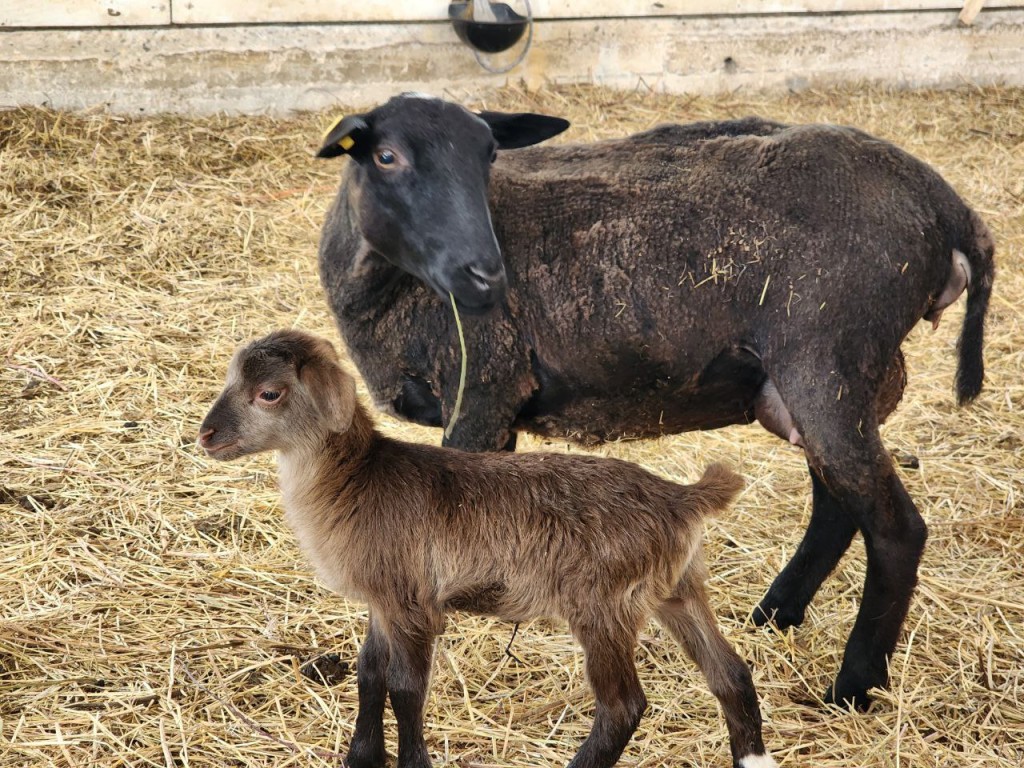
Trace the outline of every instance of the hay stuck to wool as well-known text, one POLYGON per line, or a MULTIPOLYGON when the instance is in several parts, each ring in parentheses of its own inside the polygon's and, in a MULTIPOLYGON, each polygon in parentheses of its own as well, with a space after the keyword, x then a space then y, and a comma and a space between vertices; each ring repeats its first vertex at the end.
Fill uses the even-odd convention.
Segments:
MULTIPOLYGON (((0 426, 0 763, 4 766, 322 766, 338 764, 353 726, 357 687, 339 664, 328 686, 300 674, 300 665, 328 651, 354 663, 365 621, 364 606, 345 602, 315 582, 283 523, 271 457, 219 465, 197 452, 193 438, 237 344, 276 327, 296 325, 337 339, 316 277, 318 230, 336 184, 338 164, 311 158, 329 114, 294 118, 131 118, 13 109, 0 114, 0 283, 3 289, 0 426)), ((903 457, 902 478, 931 526, 919 585, 892 667, 892 686, 866 715, 813 707, 835 673, 856 611, 865 569, 859 540, 812 604, 804 626, 781 634, 752 627, 746 618, 798 541, 809 514, 809 487, 800 453, 753 426, 604 446, 599 453, 630 459, 673 478, 692 482, 713 459, 731 463, 749 480, 734 510, 708 524, 709 591, 725 633, 755 668, 769 747, 785 766, 998 766, 1024 762, 1024 403, 1024 91, 996 89, 901 94, 865 89, 768 97, 687 98, 571 87, 531 93, 512 88, 494 92, 479 107, 544 111, 573 120, 565 141, 613 136, 665 122, 759 114, 780 120, 848 122, 894 141, 933 164, 982 213, 997 237, 997 278, 988 326, 986 390, 972 408, 956 409, 952 388, 963 301, 947 312, 937 333, 921 324, 905 343, 910 381, 904 402, 884 430, 885 441, 903 457)), ((564 627, 546 622, 524 625, 507 657, 511 625, 457 614, 438 643, 426 721, 434 761, 467 766, 564 765, 587 732, 593 708, 578 649, 564 627)), ((673 641, 652 623, 635 653, 650 707, 621 765, 723 766, 729 763, 725 726, 703 680, 673 641)), ((437 443, 441 432, 378 419, 392 435, 437 443)), ((396 730, 387 712, 388 751, 394 755, 396 730)))

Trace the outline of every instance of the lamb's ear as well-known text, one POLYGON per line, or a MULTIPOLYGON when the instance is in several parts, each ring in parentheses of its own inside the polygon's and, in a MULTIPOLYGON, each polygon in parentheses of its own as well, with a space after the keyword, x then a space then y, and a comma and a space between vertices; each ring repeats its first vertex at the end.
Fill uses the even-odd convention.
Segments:
POLYGON ((302 366, 299 375, 310 391, 330 430, 339 433, 347 431, 351 425, 356 405, 356 391, 354 379, 335 362, 324 356, 317 356, 302 366))
POLYGON ((507 113, 484 111, 478 114, 490 127, 499 149, 514 149, 536 144, 559 134, 567 129, 571 123, 565 119, 534 113, 507 113))
POLYGON ((362 143, 368 140, 370 132, 370 127, 364 115, 350 115, 339 118, 325 134, 322 145, 316 156, 320 158, 331 158, 350 152, 362 143))

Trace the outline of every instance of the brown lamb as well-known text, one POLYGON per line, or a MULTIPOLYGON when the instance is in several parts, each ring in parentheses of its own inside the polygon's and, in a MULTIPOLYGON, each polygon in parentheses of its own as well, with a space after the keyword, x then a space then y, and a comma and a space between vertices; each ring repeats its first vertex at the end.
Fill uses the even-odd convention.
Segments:
POLYGON ((399 724, 398 767, 430 766, 422 725, 434 641, 449 610, 464 610, 518 622, 542 616, 564 619, 584 649, 587 674, 597 702, 594 726, 570 766, 607 768, 616 762, 647 707, 632 658, 638 632, 653 613, 700 667, 726 715, 734 767, 763 768, 776 765, 764 750, 758 701, 749 669, 718 630, 702 584, 706 575, 701 553, 702 519, 727 506, 743 485, 739 477, 721 465, 710 465, 697 485, 683 486, 661 479, 628 462, 589 456, 539 453, 476 454, 394 440, 379 434, 356 396, 353 378, 343 371, 331 343, 298 331, 278 331, 239 350, 230 365, 226 386, 200 427, 200 444, 211 457, 225 460, 276 449, 287 519, 321 579, 334 590, 370 604, 369 628, 358 662, 359 711, 346 763, 356 768, 385 765, 382 717, 387 693, 399 724))

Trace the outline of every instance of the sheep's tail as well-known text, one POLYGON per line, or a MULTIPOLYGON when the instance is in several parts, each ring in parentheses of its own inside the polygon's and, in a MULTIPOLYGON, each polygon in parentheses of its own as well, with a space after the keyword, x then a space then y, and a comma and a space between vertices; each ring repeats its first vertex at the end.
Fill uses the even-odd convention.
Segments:
POLYGON ((987 226, 974 211, 970 211, 970 237, 964 249, 971 271, 967 294, 967 306, 958 343, 958 367, 956 381, 957 400, 959 405, 964 405, 974 400, 981 391, 984 377, 983 348, 984 327, 994 276, 994 242, 987 226))
POLYGON ((728 507, 744 486, 744 480, 726 465, 717 462, 708 466, 700 480, 695 484, 688 487, 687 501, 693 507, 697 509, 702 517, 711 515, 728 507))

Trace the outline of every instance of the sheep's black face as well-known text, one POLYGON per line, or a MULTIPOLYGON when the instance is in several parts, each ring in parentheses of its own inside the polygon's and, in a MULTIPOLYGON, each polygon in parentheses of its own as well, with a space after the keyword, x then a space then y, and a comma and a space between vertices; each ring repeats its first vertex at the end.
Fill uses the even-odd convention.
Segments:
POLYGON ((540 115, 473 114, 462 107, 433 98, 403 95, 364 115, 348 116, 332 129, 319 153, 322 158, 347 153, 357 162, 358 218, 361 233, 371 247, 399 268, 418 277, 445 299, 450 291, 461 309, 471 313, 484 313, 503 300, 507 285, 505 268, 491 222, 487 192, 490 168, 498 150, 535 144, 566 129, 567 121, 540 115))

